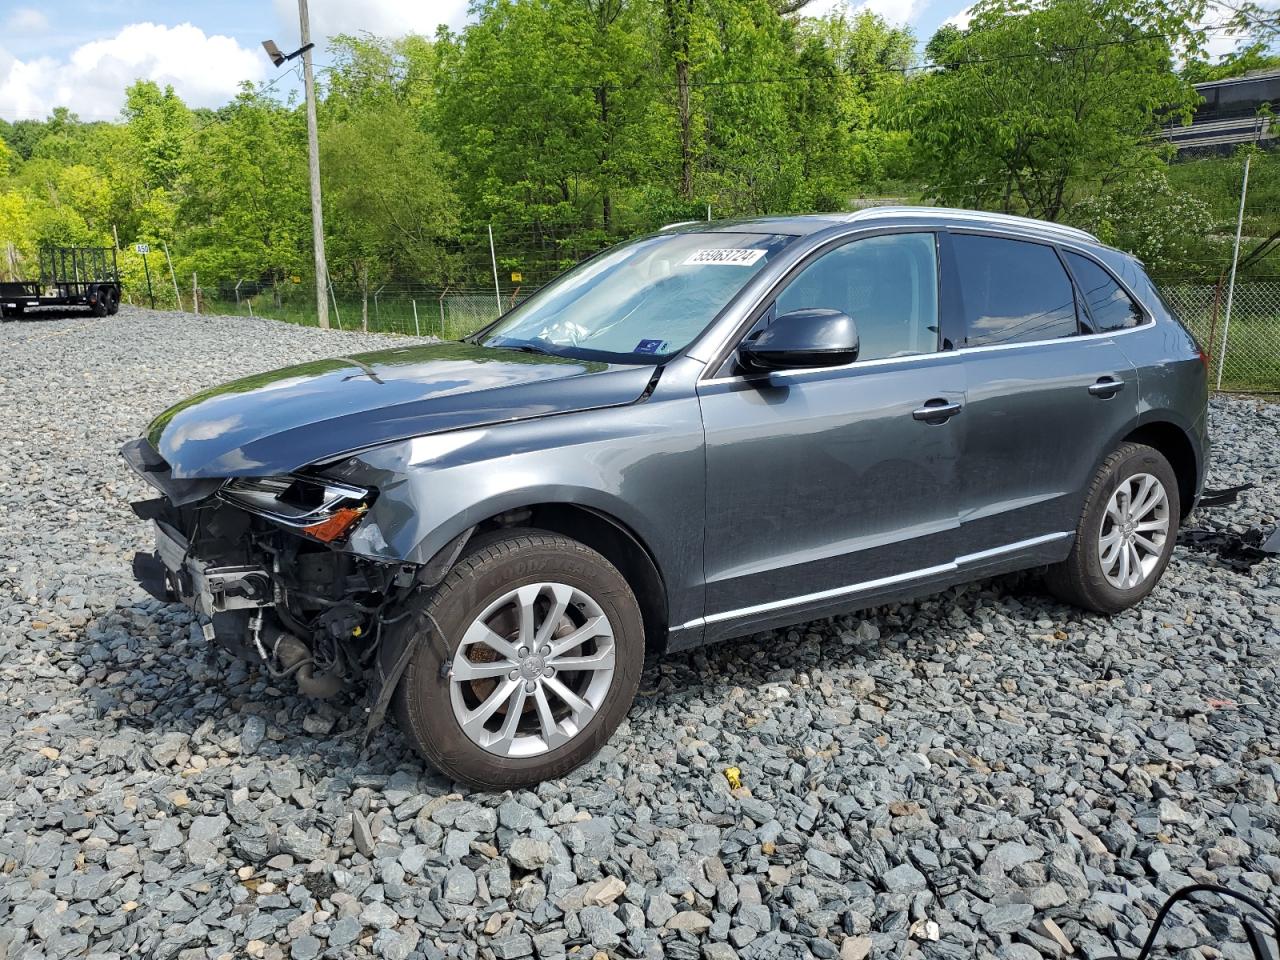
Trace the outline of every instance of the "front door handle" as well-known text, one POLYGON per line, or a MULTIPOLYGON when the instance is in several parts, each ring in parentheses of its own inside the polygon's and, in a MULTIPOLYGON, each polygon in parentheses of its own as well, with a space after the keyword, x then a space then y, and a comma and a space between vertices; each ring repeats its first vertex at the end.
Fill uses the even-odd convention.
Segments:
POLYGON ((913 419, 932 424, 942 424, 952 417, 960 413, 962 409, 962 404, 958 402, 950 402, 940 398, 928 400, 923 407, 915 409, 912 413, 913 419))
POLYGON ((1110 376, 1104 376, 1088 387, 1088 392, 1093 396, 1104 399, 1113 397, 1124 388, 1124 381, 1110 376))

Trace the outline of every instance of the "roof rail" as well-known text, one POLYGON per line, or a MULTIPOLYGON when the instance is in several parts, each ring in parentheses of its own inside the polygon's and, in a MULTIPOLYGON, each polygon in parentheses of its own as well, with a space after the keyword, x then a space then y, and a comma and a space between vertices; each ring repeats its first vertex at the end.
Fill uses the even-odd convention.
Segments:
POLYGON ((1049 221, 1001 213, 942 207, 904 206, 886 206, 861 209, 848 214, 845 219, 852 221, 915 216, 954 221, 971 221, 1025 229, 1040 233, 1055 234, 1065 238, 1100 243, 1096 236, 1082 229, 1049 221))

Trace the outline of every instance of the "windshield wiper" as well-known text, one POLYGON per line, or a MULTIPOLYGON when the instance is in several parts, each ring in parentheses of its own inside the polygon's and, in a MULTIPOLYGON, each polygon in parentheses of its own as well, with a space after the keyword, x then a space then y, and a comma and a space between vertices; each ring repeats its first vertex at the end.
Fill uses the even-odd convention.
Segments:
POLYGON ((509 339, 501 341, 490 341, 484 345, 504 349, 512 349, 527 353, 538 354, 550 356, 560 356, 538 341, 509 339))

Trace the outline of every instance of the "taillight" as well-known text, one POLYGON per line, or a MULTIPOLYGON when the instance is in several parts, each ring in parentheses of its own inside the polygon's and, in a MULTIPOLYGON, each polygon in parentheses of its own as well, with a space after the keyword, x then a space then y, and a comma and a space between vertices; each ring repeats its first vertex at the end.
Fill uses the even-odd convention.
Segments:
POLYGON ((1197 344, 1197 349, 1198 355, 1203 367, 1204 367, 1206 376, 1208 375, 1210 363, 1210 358, 1203 348, 1197 344))

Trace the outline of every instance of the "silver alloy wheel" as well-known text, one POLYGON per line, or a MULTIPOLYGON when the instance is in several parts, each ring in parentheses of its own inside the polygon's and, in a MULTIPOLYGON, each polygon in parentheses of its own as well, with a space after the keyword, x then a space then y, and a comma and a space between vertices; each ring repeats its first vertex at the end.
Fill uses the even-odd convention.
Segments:
POLYGON ((451 662, 450 695, 455 719, 467 737, 488 752, 511 758, 536 756, 562 746, 584 729, 601 707, 611 686, 615 665, 615 640, 612 626, 598 603, 583 590, 560 583, 544 582, 515 587, 490 603, 468 627, 451 662))
POLYGON ((1119 589, 1132 589, 1143 583, 1154 571, 1164 550, 1170 528, 1170 507, 1167 493, 1162 483, 1153 475, 1142 473, 1123 480, 1110 499, 1101 522, 1098 549, 1102 571, 1108 583, 1119 589))

